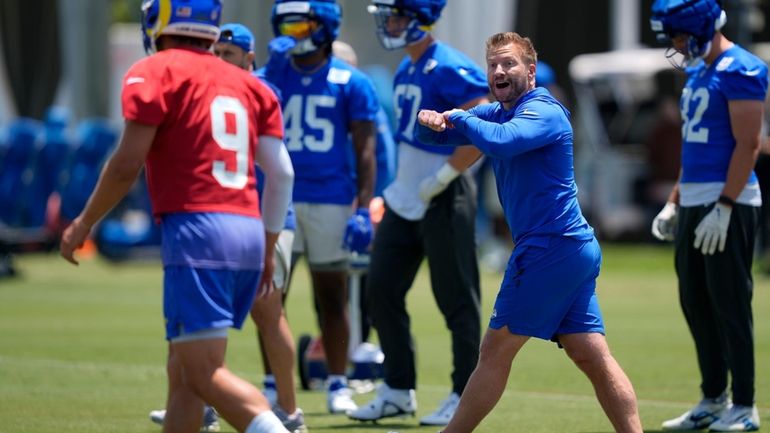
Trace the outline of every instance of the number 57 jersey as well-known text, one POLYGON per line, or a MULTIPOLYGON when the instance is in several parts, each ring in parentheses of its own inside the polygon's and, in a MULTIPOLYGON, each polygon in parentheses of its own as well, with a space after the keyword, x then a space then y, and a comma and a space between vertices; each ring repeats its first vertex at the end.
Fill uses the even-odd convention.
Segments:
POLYGON ((291 158, 295 173, 293 201, 300 202, 351 205, 357 191, 355 154, 349 133, 352 121, 375 121, 379 107, 374 88, 370 80, 358 70, 333 56, 315 72, 300 72, 289 62, 284 62, 279 70, 265 77, 280 90, 282 95, 286 145, 291 158))
POLYGON ((146 160, 146 172, 153 211, 156 216, 174 212, 220 212, 260 217, 254 162, 259 136, 282 137, 283 131, 280 107, 275 95, 247 72, 223 61, 206 51, 190 48, 164 50, 135 63, 125 75, 122 94, 123 114, 126 119, 158 127, 156 135, 146 160))
MULTIPOLYGON (((688 77, 679 103, 682 116, 682 174, 681 183, 702 183, 725 182, 728 168, 736 143, 732 130, 728 102, 734 100, 749 100, 764 101, 768 86, 768 68, 762 60, 737 45, 733 45, 709 65, 702 62, 686 70, 688 77)), ((757 183, 757 179, 753 170, 747 184, 757 183)))

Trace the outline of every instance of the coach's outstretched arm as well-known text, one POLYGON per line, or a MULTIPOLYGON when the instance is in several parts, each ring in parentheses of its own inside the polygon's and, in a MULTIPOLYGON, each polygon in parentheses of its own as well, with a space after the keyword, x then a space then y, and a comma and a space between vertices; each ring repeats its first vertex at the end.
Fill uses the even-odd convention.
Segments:
POLYGON ((557 141, 559 132, 548 125, 558 114, 559 107, 547 105, 539 105, 536 111, 524 109, 507 122, 503 123, 482 120, 473 109, 468 111, 457 109, 441 113, 429 110, 421 110, 418 116, 417 138, 426 144, 447 145, 461 145, 471 143, 477 147, 484 153, 494 157, 509 158, 549 144, 557 141))
POLYGON ((454 126, 455 130, 466 137, 485 154, 502 158, 509 158, 538 148, 556 142, 561 131, 552 127, 556 116, 558 107, 546 105, 539 105, 536 111, 528 109, 521 110, 510 120, 504 123, 499 123, 482 120, 472 111, 455 110, 447 114, 448 121, 454 126))
POLYGON ((425 144, 440 145, 451 145, 455 146, 472 144, 470 139, 449 125, 442 113, 430 110, 421 110, 418 114, 417 139, 425 144))

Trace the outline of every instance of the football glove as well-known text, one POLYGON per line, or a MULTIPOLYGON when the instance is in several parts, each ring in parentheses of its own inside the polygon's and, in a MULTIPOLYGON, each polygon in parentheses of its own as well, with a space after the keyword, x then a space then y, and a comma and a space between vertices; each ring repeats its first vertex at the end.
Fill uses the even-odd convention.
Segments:
POLYGON ((276 289, 280 290, 285 294, 288 289, 287 281, 291 271, 291 265, 292 245, 294 238, 294 230, 283 229, 280 233, 276 243, 273 258, 275 266, 273 276, 273 283, 276 289))
POLYGON ((449 184, 453 180, 459 176, 461 172, 457 170, 448 163, 445 163, 437 172, 421 181, 419 189, 419 197, 423 202, 428 203, 432 200, 432 198, 441 193, 449 184))
POLYGON ((288 60, 288 54, 297 43, 295 39, 290 36, 280 36, 271 40, 268 44, 268 59, 265 67, 266 75, 270 78, 272 73, 277 73, 281 70, 283 66, 288 60))
POLYGON ((676 230, 678 206, 672 202, 667 202, 663 209, 658 214, 654 219, 652 225, 652 235, 659 240, 670 241, 674 240, 676 230))
POLYGON ((343 241, 343 247, 352 252, 360 254, 365 254, 371 242, 373 234, 373 229, 370 216, 370 212, 368 208, 358 208, 354 214, 348 219, 346 227, 345 234, 343 241))
POLYGON ((694 247, 701 250, 702 254, 707 255, 713 255, 718 247, 719 253, 724 251, 731 214, 732 208, 721 203, 716 203, 714 207, 701 221, 695 229, 694 247))

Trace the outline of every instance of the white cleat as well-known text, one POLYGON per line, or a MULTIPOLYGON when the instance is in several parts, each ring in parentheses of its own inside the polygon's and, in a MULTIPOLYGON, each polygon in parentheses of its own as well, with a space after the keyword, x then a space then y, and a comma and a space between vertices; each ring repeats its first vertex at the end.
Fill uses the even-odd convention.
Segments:
POLYGON ((414 415, 417 408, 417 404, 414 390, 409 390, 393 389, 382 383, 377 389, 375 398, 366 404, 353 411, 347 413, 348 417, 354 420, 363 421, 376 421, 380 419, 391 417, 414 415))
POLYGON ((345 414, 350 411, 355 411, 358 407, 354 400, 352 399, 353 391, 345 384, 340 382, 340 383, 331 384, 327 393, 327 405, 329 413, 334 414, 345 414))
POLYGON ((663 430, 697 430, 707 428, 722 417, 732 405, 725 393, 717 399, 703 399, 694 407, 680 416, 662 423, 663 430))
POLYGON ((165 408, 160 410, 154 410, 149 413, 150 420, 155 423, 160 425, 164 425, 163 424, 165 417, 166 412, 165 408))
POLYGON ((278 406, 274 406, 273 411, 284 426, 290 433, 308 433, 308 430, 305 424, 303 411, 299 408, 296 409, 294 413, 290 415, 278 406))
POLYGON ((749 431, 755 431, 759 429, 760 425, 760 420, 756 405, 752 406, 747 406, 733 405, 723 416, 709 426, 709 431, 724 432, 749 431))
MULTIPOLYGON (((220 432, 220 426, 218 422, 218 416, 215 410, 209 406, 204 406, 204 416, 201 427, 201 432, 220 432)), ((165 409, 160 410, 152 410, 149 415, 151 421, 159 425, 163 425, 166 413, 165 409)))
POLYGON ((452 418, 460 402, 460 397, 457 393, 452 392, 447 399, 443 400, 437 409, 430 414, 420 419, 420 425, 441 426, 447 425, 452 418))

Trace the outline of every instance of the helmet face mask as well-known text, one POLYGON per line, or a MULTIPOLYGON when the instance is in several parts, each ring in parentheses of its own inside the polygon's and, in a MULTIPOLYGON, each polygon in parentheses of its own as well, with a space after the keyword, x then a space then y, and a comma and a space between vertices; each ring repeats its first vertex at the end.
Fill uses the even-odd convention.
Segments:
POLYGON ((369 5, 368 10, 374 17, 377 29, 376 30, 378 38, 385 49, 392 50, 399 49, 417 42, 423 39, 427 33, 418 22, 417 19, 408 15, 399 13, 399 9, 378 5, 369 5))
POLYGON ((656 33, 659 42, 667 42, 671 44, 667 53, 667 58, 672 59, 679 53, 683 56, 681 61, 672 60, 672 64, 679 68, 693 65, 710 54, 713 36, 726 23, 726 16, 718 0, 656 0, 652 7, 651 28, 656 33))
POLYGON ((222 6, 220 0, 145 0, 141 7, 141 25, 145 50, 149 55, 157 50, 156 40, 161 36, 166 35, 182 36, 207 40, 213 42, 217 40, 220 32, 219 27, 222 6))
POLYGON ((686 33, 679 33, 674 35, 670 36, 665 39, 669 43, 665 56, 674 67, 680 70, 684 70, 687 67, 693 66, 710 53, 711 47, 711 39, 702 46, 699 42, 698 38, 686 33))
POLYGON ((390 50, 401 48, 418 42, 424 38, 438 19, 447 0, 373 0, 372 4, 368 6, 368 12, 374 16, 377 36, 384 48, 390 50))
POLYGON ((298 42, 289 53, 294 56, 301 56, 311 54, 325 46, 330 45, 338 36, 342 13, 340 7, 335 0, 315 0, 305 1, 277 0, 272 10, 271 21, 275 36, 290 36, 298 42))

